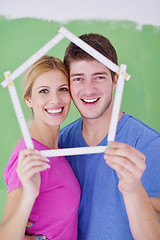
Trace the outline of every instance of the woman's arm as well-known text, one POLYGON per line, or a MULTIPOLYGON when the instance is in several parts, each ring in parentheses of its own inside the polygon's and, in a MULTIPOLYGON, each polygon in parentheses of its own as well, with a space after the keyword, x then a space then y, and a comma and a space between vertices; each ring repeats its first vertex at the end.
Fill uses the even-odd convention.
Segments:
POLYGON ((23 240, 28 219, 34 203, 36 198, 39 194, 40 180, 40 176, 39 172, 47 169, 50 166, 46 162, 48 160, 39 155, 39 153, 32 150, 25 149, 20 152, 18 161, 17 174, 21 181, 23 187, 18 188, 10 192, 8 195, 7 201, 2 222, 0 226, 0 240, 23 240))
POLYGON ((3 219, 1 224, 0 227, 0 236, 1 240, 11 240, 9 239, 15 240, 19 239, 20 240, 24 238, 24 235, 28 219, 33 205, 35 200, 34 198, 26 198, 26 195, 23 193, 22 188, 13 191, 9 193, 3 219))

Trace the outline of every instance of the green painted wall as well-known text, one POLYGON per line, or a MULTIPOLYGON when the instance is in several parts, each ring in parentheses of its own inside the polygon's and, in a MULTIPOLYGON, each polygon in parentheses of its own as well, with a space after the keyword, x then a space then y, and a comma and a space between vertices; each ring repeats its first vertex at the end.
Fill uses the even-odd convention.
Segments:
MULTIPOLYGON (((4 81, 3 73, 8 70, 13 71, 52 38, 56 35, 59 28, 62 25, 75 34, 80 35, 84 33, 95 32, 102 34, 110 39, 117 51, 119 58, 119 65, 123 63, 127 65, 127 72, 131 75, 131 79, 126 83, 123 97, 122 110, 128 112, 146 123, 160 132, 160 126, 159 122, 160 114, 159 101, 160 103, 160 83, 159 79, 160 73, 160 28, 147 25, 140 28, 134 22, 124 21, 77 21, 73 21, 63 24, 51 21, 45 21, 37 19, 26 19, 6 20, 3 16, 0 19, 0 81, 4 81)), ((21 135, 15 114, 9 97, 8 90, 0 87, 0 110, 1 114, 0 119, 0 193, 0 218, 1 218, 3 206, 6 198, 6 188, 3 178, 3 172, 10 155, 15 145, 21 137, 21 135), (5 197, 1 197, 4 189, 5 197)), ((64 51, 70 40, 64 39, 47 54, 49 54, 63 59, 64 51)), ((22 93, 22 76, 15 80, 15 83, 27 120, 30 116, 30 112, 23 102, 22 93)), ((72 105, 69 115, 63 125, 65 125, 79 117, 79 115, 74 106, 72 105)))

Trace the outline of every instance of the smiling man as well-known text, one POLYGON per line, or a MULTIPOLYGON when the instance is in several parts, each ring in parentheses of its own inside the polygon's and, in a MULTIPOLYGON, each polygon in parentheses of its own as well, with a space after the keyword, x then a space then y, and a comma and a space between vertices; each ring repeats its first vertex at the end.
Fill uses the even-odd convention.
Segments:
MULTIPOLYGON (((114 240, 149 239, 155 240, 160 239, 160 225, 157 212, 160 212, 160 134, 137 119, 126 113, 120 112, 116 135, 116 142, 109 143, 109 147, 104 154, 96 154, 73 156, 67 158, 72 167, 74 172, 80 183, 82 191, 79 213, 78 239, 83 240, 114 240)), ((64 148, 106 145, 108 132, 113 105, 113 91, 116 87, 117 81, 117 75, 102 64, 93 58, 77 46, 70 42, 65 54, 64 61, 70 75, 70 88, 73 101, 75 105, 81 114, 81 118, 62 129, 59 142, 60 146, 64 148)), ((117 64, 117 55, 114 48, 108 39, 98 34, 86 34, 79 37, 116 64, 117 64)))

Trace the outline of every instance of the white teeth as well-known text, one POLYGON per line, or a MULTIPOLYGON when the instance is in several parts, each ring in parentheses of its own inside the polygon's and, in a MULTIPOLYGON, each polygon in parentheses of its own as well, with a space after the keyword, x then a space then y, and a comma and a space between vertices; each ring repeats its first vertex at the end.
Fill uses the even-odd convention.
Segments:
POLYGON ((83 99, 84 102, 91 103, 97 101, 98 98, 94 99, 83 99))
POLYGON ((58 109, 54 109, 52 110, 48 109, 47 112, 50 113, 58 113, 62 112, 62 108, 58 109))

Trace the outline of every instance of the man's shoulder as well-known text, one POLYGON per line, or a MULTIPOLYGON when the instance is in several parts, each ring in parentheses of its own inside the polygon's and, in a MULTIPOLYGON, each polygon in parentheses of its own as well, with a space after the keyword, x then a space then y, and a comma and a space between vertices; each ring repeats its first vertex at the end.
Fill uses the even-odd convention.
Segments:
POLYGON ((141 151, 145 150, 143 149, 153 148, 151 147, 158 148, 159 148, 160 144, 160 133, 142 121, 130 115, 126 114, 125 113, 123 121, 121 121, 121 126, 120 124, 119 130, 117 134, 117 141, 123 142, 128 144, 136 148, 141 151))
POLYGON ((156 136, 160 136, 160 133, 156 130, 145 123, 139 119, 131 115, 125 113, 126 117, 126 124, 124 124, 128 127, 132 128, 135 132, 137 131, 142 133, 156 136))

